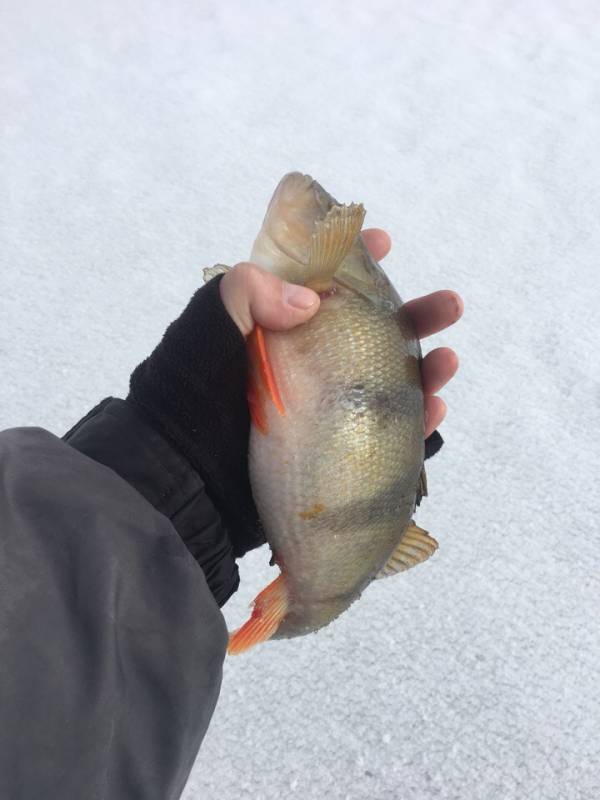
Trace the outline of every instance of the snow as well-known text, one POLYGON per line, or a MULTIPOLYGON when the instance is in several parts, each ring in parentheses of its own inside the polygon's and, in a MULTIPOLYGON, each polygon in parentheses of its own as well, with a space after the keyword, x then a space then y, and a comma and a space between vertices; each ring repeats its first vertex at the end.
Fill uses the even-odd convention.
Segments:
MULTIPOLYGON (((600 378, 598 367, 600 206, 600 17, 596 3, 550 1, 332 2, 82 2, 25 0, 3 6, 0 34, 2 233, 0 252, 0 428, 37 424, 61 435, 102 397, 126 395, 129 371, 150 352, 201 281, 202 266, 247 258, 272 188, 291 168, 311 173, 340 200, 365 202, 368 224, 387 228, 395 246, 385 266, 404 298, 452 287, 466 298, 462 323, 424 344, 456 347, 462 362, 458 377, 442 393, 448 404, 444 450, 428 464, 430 494, 417 520, 440 541, 440 550, 427 564, 371 586, 357 605, 325 631, 302 639, 273 642, 226 663, 221 699, 183 797, 187 800, 280 799, 382 800, 471 799, 591 800, 600 796, 600 634, 599 462, 600 378)), ((231 627, 245 618, 248 603, 273 575, 264 548, 243 559, 243 587, 224 611, 231 627)))

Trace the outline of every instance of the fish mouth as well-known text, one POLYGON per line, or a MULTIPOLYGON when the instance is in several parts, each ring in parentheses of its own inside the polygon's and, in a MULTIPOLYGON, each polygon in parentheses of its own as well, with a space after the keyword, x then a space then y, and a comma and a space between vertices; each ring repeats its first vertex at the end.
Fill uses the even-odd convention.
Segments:
POLYGON ((318 182, 309 175, 298 172, 291 172, 284 176, 277 186, 269 204, 263 224, 263 234, 267 236, 276 248, 289 259, 300 265, 305 265, 308 260, 308 252, 316 222, 325 218, 331 209, 339 204, 318 182))
POLYGON ((297 172, 290 172, 281 179, 275 190, 272 201, 277 198, 282 202, 293 205, 297 208, 311 206, 316 209, 320 209, 320 216, 325 216, 333 205, 338 205, 337 201, 310 175, 297 172))

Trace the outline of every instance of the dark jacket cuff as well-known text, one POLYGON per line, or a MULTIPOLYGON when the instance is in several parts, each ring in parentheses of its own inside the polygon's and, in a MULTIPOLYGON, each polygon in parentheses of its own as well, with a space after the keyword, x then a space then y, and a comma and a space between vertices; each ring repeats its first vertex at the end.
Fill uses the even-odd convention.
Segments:
POLYGON ((204 572, 208 584, 218 605, 222 606, 238 588, 239 576, 231 542, 217 510, 208 496, 204 483, 187 459, 170 444, 145 417, 142 411, 122 399, 106 397, 62 437, 64 441, 94 460, 110 468, 131 485, 159 511, 168 518, 204 572))

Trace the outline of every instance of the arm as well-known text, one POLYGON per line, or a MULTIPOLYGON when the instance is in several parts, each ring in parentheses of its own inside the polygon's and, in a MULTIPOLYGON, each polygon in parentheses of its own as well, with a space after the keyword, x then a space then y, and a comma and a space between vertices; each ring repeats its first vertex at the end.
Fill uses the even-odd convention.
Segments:
POLYGON ((218 698, 227 637, 224 621, 197 564, 170 521, 115 473, 41 428, 16 428, 0 432, 0 571, 2 654, 0 661, 0 796, 17 800, 44 797, 79 800, 83 797, 117 800, 163 800, 179 798, 218 698))

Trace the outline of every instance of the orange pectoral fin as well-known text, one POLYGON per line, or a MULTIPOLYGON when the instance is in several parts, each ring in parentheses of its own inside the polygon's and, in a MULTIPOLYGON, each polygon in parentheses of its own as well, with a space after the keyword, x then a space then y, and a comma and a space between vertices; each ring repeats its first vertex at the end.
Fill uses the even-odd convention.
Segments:
POLYGON ((272 366, 268 354, 264 332, 260 325, 255 325, 255 328, 248 338, 248 343, 251 357, 257 366, 261 377, 262 383, 268 395, 274 404, 280 415, 285 416, 285 410, 277 384, 272 366))
POLYGON ((249 649, 258 643, 268 640, 275 632, 286 615, 288 610, 289 602, 288 592, 285 583, 284 575, 280 574, 277 578, 262 591, 254 600, 251 618, 240 628, 230 635, 228 650, 229 655, 237 655, 249 649))
POLYGON ((268 432, 268 426, 266 417, 266 413, 264 405, 264 397, 253 373, 248 376, 247 387, 247 397, 250 415, 252 421, 256 428, 262 433, 266 435, 268 432))

